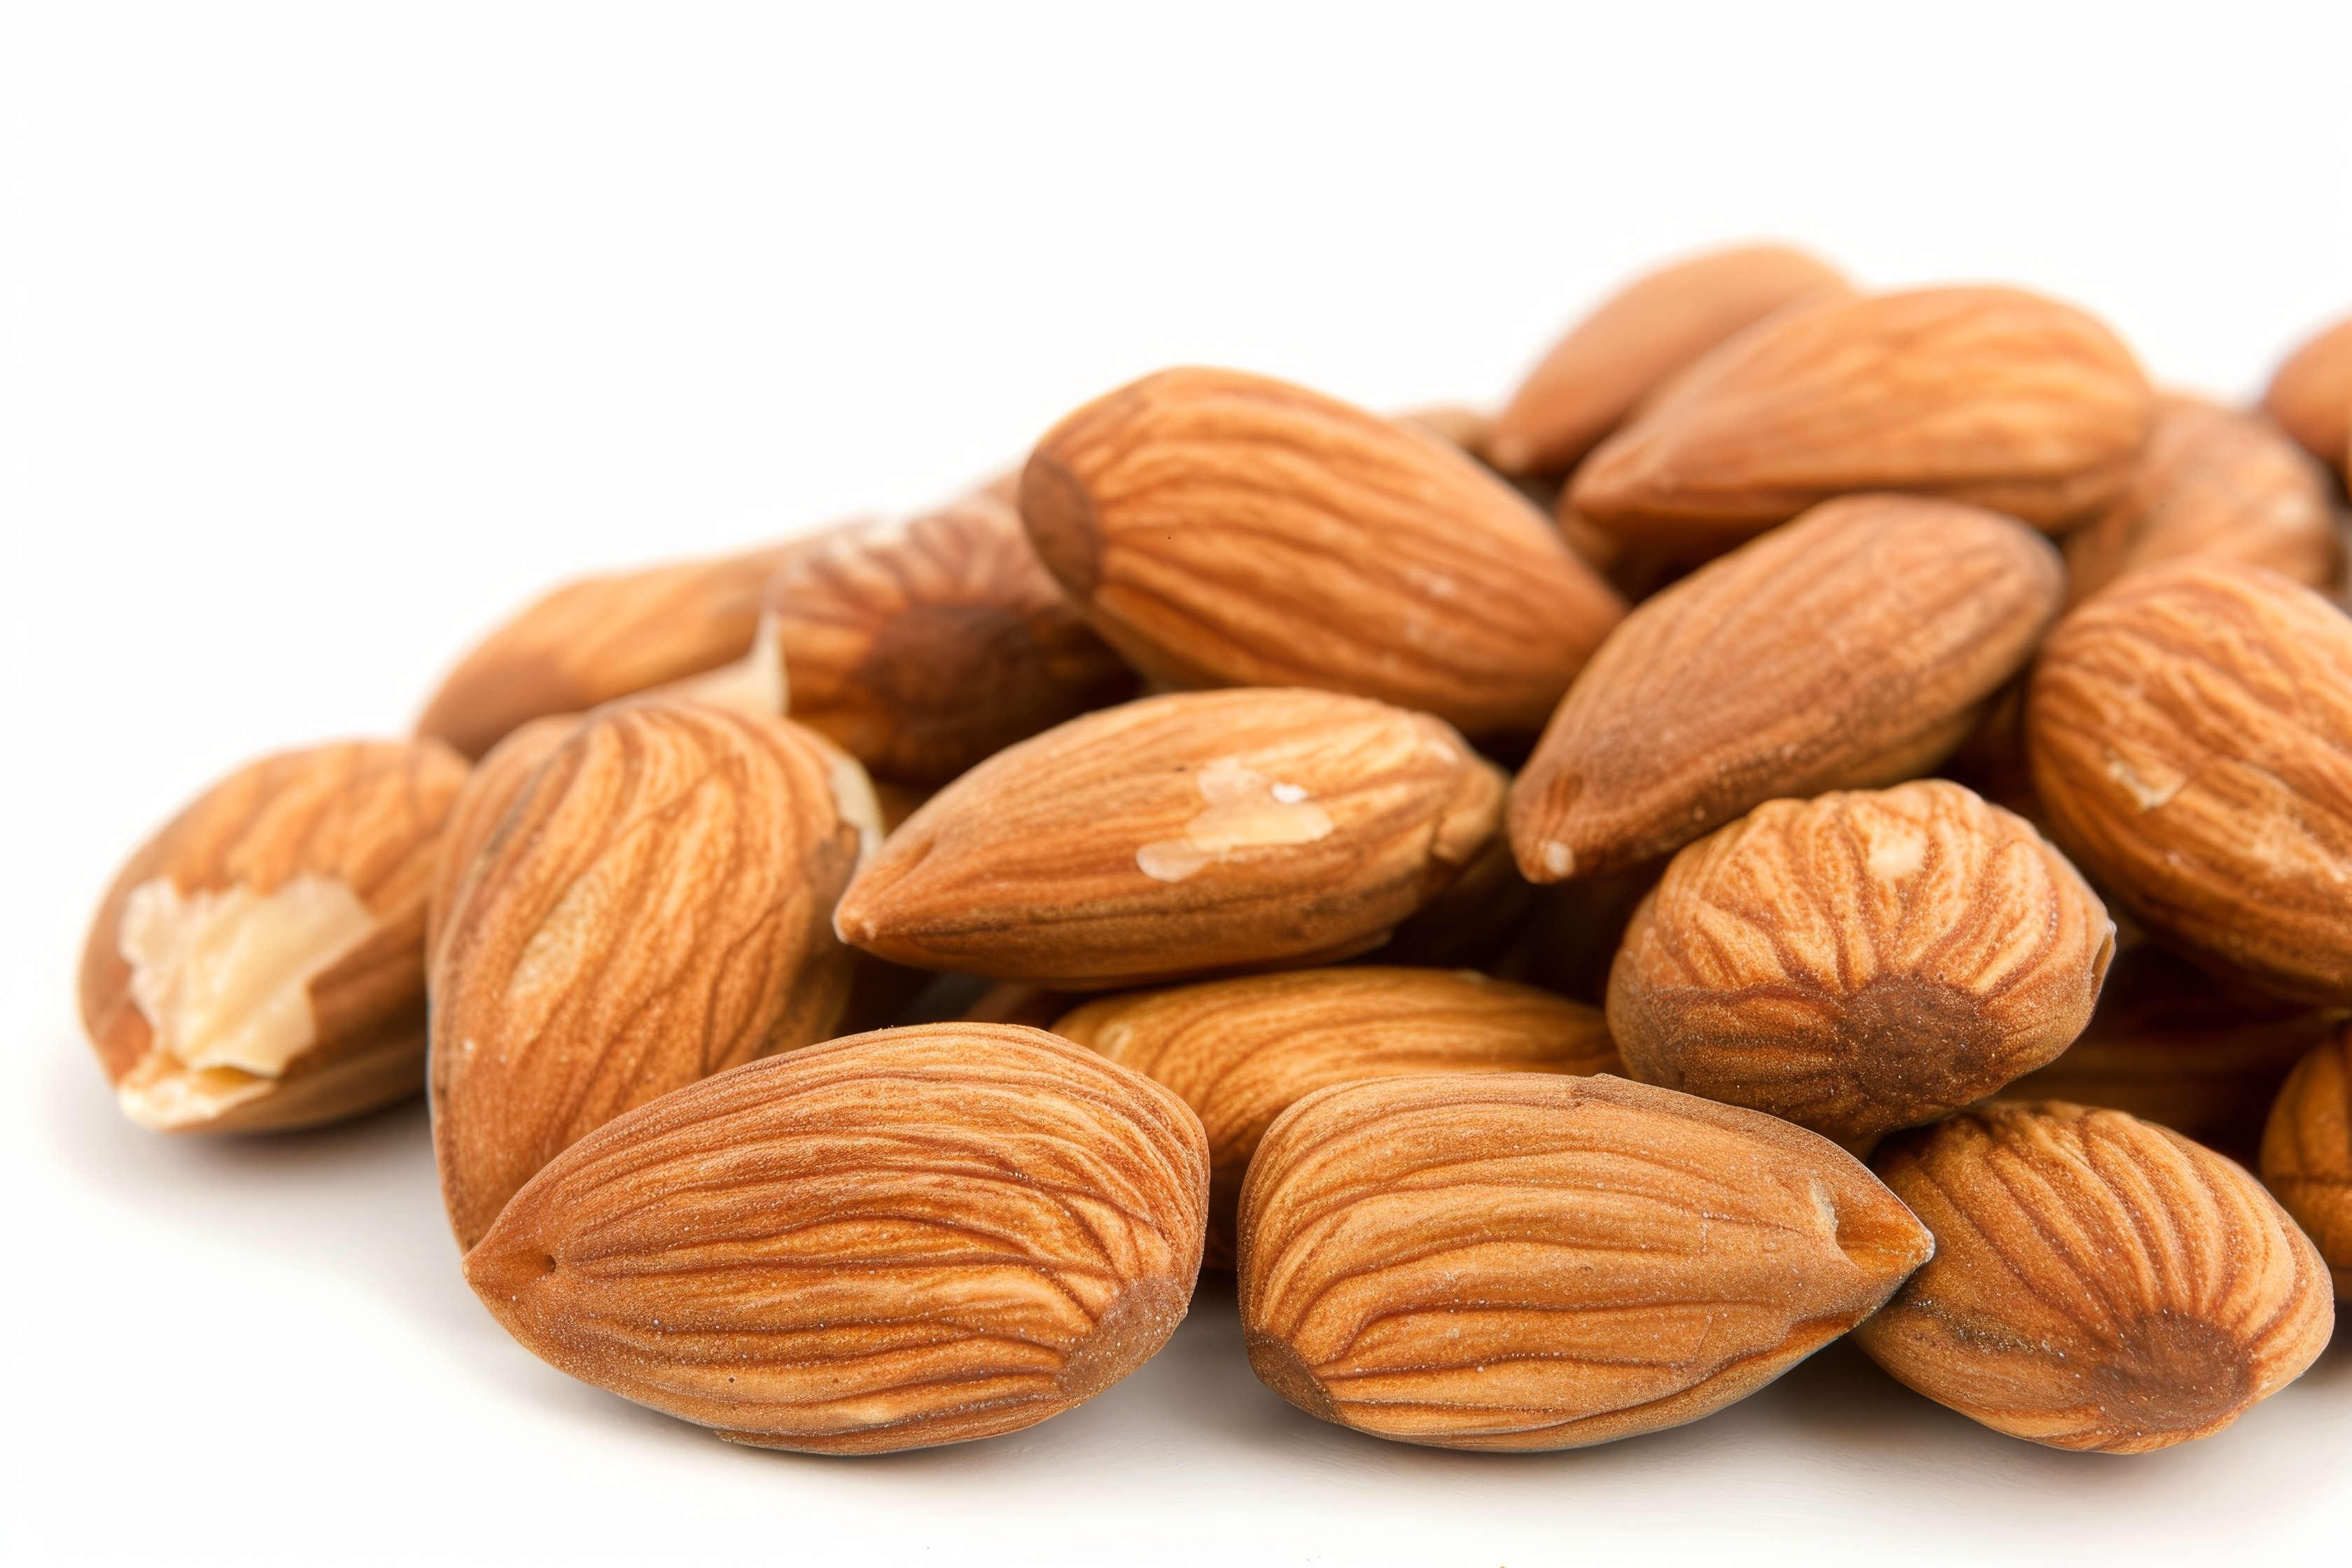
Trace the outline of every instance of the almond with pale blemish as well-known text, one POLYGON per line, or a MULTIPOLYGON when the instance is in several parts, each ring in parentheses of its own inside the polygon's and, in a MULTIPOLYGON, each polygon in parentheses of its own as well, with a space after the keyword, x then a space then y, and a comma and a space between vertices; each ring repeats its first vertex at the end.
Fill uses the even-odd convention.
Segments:
POLYGON ((2261 1146, 2260 1167, 2264 1184, 2315 1245, 2329 1268, 2336 1299, 2352 1296, 2352 1024, 2340 1026, 2299 1060, 2283 1086, 2267 1120, 2261 1146))
POLYGON ((1168 694, 1084 716, 1000 753, 947 786, 908 818, 842 899, 835 922, 845 940, 894 962, 1074 989, 1097 989, 1239 969, 1305 966, 1369 950, 1455 878, 1495 832, 1505 782, 1443 721, 1367 700, 1311 690, 1243 689, 1168 694))
POLYGON ((2058 840, 2148 931, 2200 962, 2242 974, 2283 995, 2323 1005, 2352 1005, 2352 921, 2345 918, 2352 879, 2352 620, 2318 594, 2261 568, 2191 557, 2135 573, 2074 610, 2050 637, 2029 687, 2026 725, 2029 766, 2058 840))
POLYGON ((2263 398, 2263 409, 2314 456, 2334 467, 2352 484, 2352 316, 2318 332, 2290 354, 2274 374, 2263 398))
POLYGON ((388 1104, 423 1087, 425 1045, 425 928, 427 897, 446 823, 468 772, 465 762, 437 740, 337 743, 264 758, 215 784, 141 847, 117 875, 94 920, 82 952, 79 985, 82 1022, 127 1115, 143 1126, 171 1131, 251 1131, 315 1125, 388 1104))
POLYGON ((509 805, 463 881, 435 957, 431 1081, 435 1145, 446 1205, 461 1244, 473 1245, 517 1190, 561 1150, 616 1115, 715 1071, 828 1037, 846 1004, 853 959, 830 929, 834 904, 878 833, 878 815, 862 770, 829 742, 779 718, 673 700, 645 698, 590 713, 538 767, 509 805))
POLYGON ((1862 1349, 1908 1387, 2002 1433, 2060 1448, 2124 1454, 2149 1451, 2216 1433, 2301 1373, 2326 1345, 2334 1321, 2328 1274, 2316 1250, 2279 1205, 2242 1167, 2172 1131, 2123 1113, 2054 1101, 2001 1102, 1888 1141, 1872 1162, 1876 1173, 1935 1236, 1936 1256, 1853 1337, 1862 1349))
POLYGON ((1849 1143, 1956 1110, 2056 1058, 2088 1025, 2115 948, 2115 926, 2082 876, 2025 821, 1950 782, 1928 779, 1886 790, 1772 802, 1680 853, 1633 920, 1611 974, 1608 1023, 1635 1078, 1769 1112, 1849 1143))

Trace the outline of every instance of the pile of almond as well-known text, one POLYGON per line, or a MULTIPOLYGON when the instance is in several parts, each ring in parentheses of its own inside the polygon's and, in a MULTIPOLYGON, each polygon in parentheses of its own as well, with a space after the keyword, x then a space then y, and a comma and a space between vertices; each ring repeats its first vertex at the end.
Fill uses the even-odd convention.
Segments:
POLYGON ((877 1453, 1017 1430, 1102 1391, 1166 1343, 1205 1268, 1235 1269, 1250 1363, 1271 1390, 1322 1419, 1409 1443, 1510 1450, 1588 1445, 1696 1420, 1843 1335, 1916 1392, 2004 1433, 2066 1448, 2136 1453, 2215 1433, 2313 1363, 2352 1274, 2352 625, 2342 609, 2352 321, 2284 363, 2258 412, 2156 391, 2125 343, 2081 310, 2005 287, 1866 293, 1811 257, 1769 247, 1711 254, 1642 278, 1575 327, 1493 417, 1454 409, 1391 418, 1247 372, 1176 368, 1108 393, 1046 431, 1019 471, 930 513, 558 588, 493 631, 449 673, 412 735, 268 756, 213 786, 131 855, 96 915, 79 975, 85 1026, 127 1114, 155 1130, 228 1132, 320 1125, 428 1089, 441 1187, 473 1289, 517 1340, 564 1372, 745 1444, 877 1453))

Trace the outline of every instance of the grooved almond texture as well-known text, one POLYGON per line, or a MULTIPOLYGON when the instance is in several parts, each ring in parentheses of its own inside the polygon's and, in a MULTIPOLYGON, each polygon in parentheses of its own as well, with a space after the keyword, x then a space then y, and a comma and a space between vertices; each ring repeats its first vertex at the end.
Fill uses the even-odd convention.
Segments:
POLYGON ((465 1261, 467 1280, 510 1334, 562 1371, 743 1443, 824 1453, 875 1453, 992 1436, 1030 1426, 1085 1400, 1149 1359, 1182 1320, 1200 1262, 1207 1163, 1199 1122, 1172 1093, 1034 1028, 966 1024, 885 1030, 761 1061, 677 1090, 598 1130, 562 1153, 521 1191, 465 1261))
POLYGON ((1269 1124, 1288 1106, 1313 1089, 1358 1079, 1444 1071, 1528 1071, 1579 1074, 1618 1071, 1620 1063, 1600 1011, 1534 989, 1491 980, 1472 972, 1367 966, 1293 972, 1124 994, 1088 1003, 1062 1016, 1054 1030, 1169 1087, 1199 1114, 1208 1133, 1211 1163, 1210 1265, 1228 1268, 1234 1259, 1234 1217, 1244 1175, 1269 1124))
POLYGON ((1573 479, 1568 502, 1595 525, 1701 560, 1834 495, 1861 490, 1899 490, 1990 506, 2055 532, 2095 512, 2122 490, 2147 428, 2153 395, 2131 353, 2105 326, 2077 310, 2015 289, 1964 287, 1864 298, 1791 313, 1739 335, 1690 368, 1667 393, 1593 452, 1573 479))
POLYGON ((1772 1113, 1841 1141, 1859 1141, 1960 1108, 2059 1056, 2089 1023, 2114 950, 2115 929, 2097 896, 2030 824, 1949 782, 1931 779, 1881 792, 1834 793, 1809 802, 1775 801, 1681 853, 1634 917, 1612 972, 1608 1022, 1635 1077, 1772 1113))
POLYGON ((1851 287, 1836 270, 1807 254, 1782 247, 1760 246, 1714 252, 1651 272, 1606 300, 1556 344, 1523 382, 1485 437, 1485 451, 1506 473, 1563 473, 1652 392, 1725 340, 1801 299, 1832 300, 1852 294, 1851 287))
POLYGON ((2144 926, 2201 961, 2237 971, 2287 996, 2332 1005, 2352 1003, 2352 922, 2346 920, 2346 889, 2352 886, 2352 621, 2318 595, 2259 568, 2192 559, 2162 564, 2125 579, 2072 613, 2051 636, 2030 686, 2026 719, 2029 765, 2059 842, 2144 926))
POLYGON ((908 819, 843 898, 835 920, 844 940, 894 962, 1081 990, 1178 978, 1239 967, 1295 967, 1365 952, 1454 878, 1496 830, 1504 784, 1442 721, 1365 700, 1308 690, 1247 689, 1154 697, 1082 717, 1003 752, 948 785, 908 819))
POLYGON ((856 764, 781 719, 651 698, 594 712, 542 763, 508 808, 466 879, 436 955, 431 1080, 436 1152, 452 1228, 470 1247, 524 1182, 566 1146, 614 1116, 710 1073, 827 1037, 846 1003, 852 958, 830 930, 831 910, 859 860, 865 828, 838 771, 856 764))
POLYGON ((2116 1111, 2045 1101, 1995 1104, 1889 1142, 1872 1163, 1881 1176, 1936 1236, 1936 1256, 1854 1338, 1864 1351, 1905 1384, 2000 1432, 2062 1448, 2137 1454, 2214 1433, 2301 1373, 2326 1345, 2334 1316, 2325 1264, 2294 1222, 2242 1168, 2171 1131, 2116 1111))
POLYGON ((1513 787, 1509 834, 1523 873, 1539 883, 1612 872, 1667 854, 1770 798, 1892 784, 1927 771, 1967 737, 1984 702, 2028 659, 2063 598, 2063 572, 2054 548, 2011 520, 1971 508, 1888 495, 1831 501, 1639 605, 1579 678, 1513 787))
POLYGON ((1023 476, 1020 509, 1041 557, 1109 641, 1146 675, 1175 687, 1304 687, 1353 693, 1436 714, 1474 736, 1533 733, 1583 662, 1624 611, 1619 596, 1571 554, 1554 528, 1507 486, 1443 440, 1301 388, 1244 373, 1184 368, 1144 378, 1071 414, 1039 443, 1023 476))
POLYGON ((1242 1194, 1240 1302, 1253 1369, 1294 1405, 1323 1418, 1391 1439, 1464 1448, 1536 1449, 1585 1446, 1696 1420, 1754 1391, 1874 1310, 1931 1252, 1927 1232, 1863 1166, 1825 1140, 1768 1116, 1616 1079, 1509 1073, 1388 1079, 1327 1088, 1297 1102, 1265 1134, 1242 1194))
POLYGON ((554 715, 529 721, 509 733, 486 753, 468 776, 451 807, 427 906, 426 954, 436 952, 441 934, 462 887, 464 878, 512 804, 541 765, 579 726, 578 715, 554 715))
POLYGON ((2352 1294, 2352 1026, 2346 1026, 2309 1050, 2292 1070, 2271 1111, 2262 1142, 2261 1170, 2265 1184, 2316 1247, 2329 1268, 2336 1299, 2352 1294))
POLYGON ((2321 331, 2293 353, 2277 370, 2263 399, 2263 408, 2314 456, 2352 479, 2352 317, 2321 331))

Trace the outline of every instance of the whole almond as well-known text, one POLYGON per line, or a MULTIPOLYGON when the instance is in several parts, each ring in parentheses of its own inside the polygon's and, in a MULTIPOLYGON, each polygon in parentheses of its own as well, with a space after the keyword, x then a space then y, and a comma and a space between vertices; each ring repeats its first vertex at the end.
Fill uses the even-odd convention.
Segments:
POLYGON ((2333 466, 2352 484, 2352 316, 2316 333, 2288 356, 2274 374, 2263 399, 2263 409, 2314 456, 2333 466))
POLYGON ((1647 273, 1603 301, 1552 348, 1523 382, 1485 437, 1485 452, 1504 473, 1565 473, 1652 392, 1727 339, 1801 299, 1828 300, 1848 296, 1853 289, 1838 271, 1805 253, 1775 245, 1716 251, 1647 273))
POLYGON ((423 1084, 425 1039, 425 925, 427 893, 445 824, 468 769, 440 742, 352 742, 276 754, 247 765, 214 785, 142 844, 115 877, 88 931, 79 969, 81 1021, 126 1114, 145 1127, 172 1131, 251 1131, 315 1125, 356 1114, 414 1094, 423 1084))
POLYGON ((1268 1127, 1284 1110, 1311 1090, 1353 1080, 1444 1071, 1528 1071, 1581 1074, 1620 1070, 1617 1056, 1600 1011, 1534 989, 1496 981, 1472 972, 1370 966, 1299 971, 1127 994, 1087 1003, 1061 1017, 1054 1030, 1161 1083, 1180 1095, 1202 1119, 1209 1139, 1211 1179, 1209 1265, 1230 1268, 1234 1256, 1234 1218, 1244 1175, 1268 1127))
POLYGON ((1297 967, 1367 951, 1454 878, 1496 830, 1503 778, 1442 721, 1362 699, 1309 690, 1243 689, 1169 694, 1086 715, 999 753, 943 789, 906 821, 842 899, 835 922, 845 941, 895 962, 1074 989, 1097 989, 1248 967, 1297 967))
POLYGON ((2352 1026, 2347 1024, 2314 1047, 2296 1064, 2279 1093, 2262 1139, 2260 1164, 2264 1184, 2317 1247, 2328 1267, 2337 1300, 2352 1295, 2352 1026))
POLYGON ((2000 1102, 1888 1142, 1872 1163, 1882 1178, 1935 1235, 1936 1257, 1855 1333, 1856 1343, 1903 1384, 1995 1429, 2058 1448, 2141 1453, 2214 1433, 2301 1373, 2326 1345, 2334 1318, 2325 1264, 2294 1222, 2242 1168, 2171 1131, 2119 1112, 2057 1102, 2000 1102))
POLYGON ((2327 1005, 2352 1003, 2352 922, 2345 920, 2345 890, 2352 877, 2352 621, 2317 594, 2260 568, 2192 558, 2157 565, 2122 580, 2073 612, 2051 636, 2031 682, 2026 716, 2029 764, 2060 843, 2145 927, 2202 962, 2237 971, 2284 995, 2327 1005))
POLYGON ((746 1444, 823 1453, 877 1453, 992 1436, 1025 1427, 1086 1400, 1150 1359, 1183 1319, 1200 1262, 1207 1163, 1199 1121, 1172 1093, 1042 1031, 1004 1026, 943 1025, 862 1035, 743 1067, 680 1089, 603 1126, 562 1153, 518 1194, 464 1263, 467 1280, 500 1323, 532 1352, 572 1375, 746 1444))
POLYGON ((718 1070, 828 1037, 845 1005, 852 958, 831 931, 831 911, 877 825, 857 765, 818 738, 778 718, 650 698, 593 712, 548 756, 512 801, 464 880, 436 956, 431 1079, 435 1143, 445 1202, 461 1244, 471 1246, 518 1189, 560 1151, 614 1116, 718 1070))
POLYGON ((1241 1202, 1240 1298, 1245 1341, 1256 1374, 1294 1405, 1325 1419, 1391 1439, 1462 1448, 1538 1449, 1585 1446, 1694 1421, 1754 1391, 1876 1309, 1931 1252, 1926 1230, 1863 1166, 1826 1140, 1768 1116, 1616 1079, 1505 1073, 1393 1078, 1335 1086, 1301 1099, 1269 1129, 1250 1170, 1241 1202))
POLYGON ((2114 950, 2115 929, 2097 896, 2030 824, 1948 781, 1928 779, 1886 790, 1772 802, 1680 853, 1633 920, 1612 972, 1608 1024, 1635 1078, 1780 1116, 1842 1142, 1859 1142, 1959 1109, 2059 1056, 2089 1023, 2114 950))
POLYGON ((1622 600, 1570 552, 1555 528, 1501 480, 1441 439, 1301 388, 1239 372, 1184 368, 1147 377, 1077 410, 1041 440, 1022 477, 1021 510, 1040 556, 1107 638, 1146 675, 1174 687, 1306 687, 1357 694, 1433 713, 1475 737, 1532 733, 1623 610, 1622 600))
POLYGON ((1625 537, 1704 560, 1832 496, 1863 490, 1902 490, 1994 508, 2055 532, 2095 514, 2124 489, 2150 420, 2151 391, 2129 351, 2103 325, 2075 309, 2014 289, 1967 287, 1863 298, 1792 312, 1736 337, 1690 368, 1669 392, 1601 446, 1577 472, 1567 499, 1586 520, 1625 537))
POLYGON ((579 726, 579 715, 563 714, 532 720, 507 734, 479 760, 459 791, 450 809, 427 904, 425 950, 428 955, 436 952, 450 911, 456 902, 465 877, 512 804, 541 765, 579 726))
POLYGON ((1509 834, 1523 873, 1538 883, 1614 871, 1664 855, 1771 798, 1892 784, 1929 770, 1969 733, 1983 705, 2030 657, 2063 597, 2063 572, 2055 549, 2012 520, 1957 504, 1892 496, 1856 496, 1826 504, 1655 595, 1637 607, 1578 679, 1513 787, 1509 834))

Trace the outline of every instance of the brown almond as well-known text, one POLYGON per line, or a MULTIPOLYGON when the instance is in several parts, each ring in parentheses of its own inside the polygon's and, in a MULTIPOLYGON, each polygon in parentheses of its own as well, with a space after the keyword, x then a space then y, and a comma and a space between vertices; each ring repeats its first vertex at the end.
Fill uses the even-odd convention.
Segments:
POLYGON ((423 1086, 425 1041, 425 926, 427 894, 446 821, 467 773, 466 763, 439 741, 342 742, 278 754, 248 764, 211 787, 146 841, 120 870, 94 918, 81 954, 79 994, 83 1025, 126 1114, 143 1126, 171 1131, 255 1131, 309 1126, 341 1119, 405 1098, 423 1086))
POLYGON ((1240 1298, 1245 1341, 1256 1374, 1293 1404, 1324 1419, 1391 1439, 1461 1448, 1548 1449, 1599 1443, 1693 1421, 1753 1392, 1875 1310, 1931 1252, 1926 1230, 1860 1163, 1824 1139, 1765 1115, 1613 1078, 1501 1072, 1392 1078, 1334 1086, 1300 1100, 1269 1129, 1251 1167, 1241 1202, 1240 1298))
POLYGON ((1184 1317, 1199 1265, 1206 1197, 1206 1154, 1198 1121, 1172 1093, 1043 1031, 1001 1026, 942 1025, 858 1036, 743 1067, 677 1089, 607 1123, 562 1152, 521 1190, 464 1263, 468 1283, 513 1337, 561 1371, 741 1443, 820 1453, 878 1453, 987 1436, 1032 1426, 1098 1393, 1151 1357, 1184 1317))
POLYGON ((2329 1268, 2336 1299, 2352 1295, 2352 1025, 2345 1025, 2308 1050, 2290 1073, 2268 1118, 2262 1142, 2260 1163, 2263 1183, 2317 1247, 2329 1268))
POLYGON ((1181 1097, 1202 1119, 1209 1139, 1211 1179, 1209 1266, 1232 1267, 1236 1208, 1244 1176, 1267 1129, 1281 1111, 1315 1089, 1361 1079, 1445 1071, 1528 1071, 1576 1074, 1619 1071, 1619 1060, 1600 1011, 1531 988, 1494 981, 1473 972, 1368 966, 1300 971, 1134 993, 1092 1001, 1062 1016, 1054 1030, 1161 1083, 1181 1097))
POLYGON ((579 726, 579 715, 564 714, 532 720, 509 733, 481 757, 451 805, 427 904, 425 952, 434 953, 467 874, 515 799, 541 765, 579 726))
POLYGON ((1304 389, 1238 372, 1186 368, 1160 373, 1114 392, 1068 416, 1041 441, 1024 473, 1020 507, 1039 555, 1106 637, 1147 676, 1173 687, 1306 687, 1360 695, 1438 715, 1474 737, 1532 733, 1623 609, 1622 599, 1570 553, 1554 527, 1501 480, 1441 439, 1304 389))
POLYGON ((2314 456, 2333 466, 2352 484, 2352 317, 2347 317, 2315 335, 2289 355, 2274 374, 2263 398, 2263 409, 2314 456))
POLYGON ((1872 1163, 1880 1175, 1936 1237, 1935 1258, 1854 1334, 1857 1344, 1903 1384, 1996 1430, 2058 1448, 2138 1454, 2215 1433, 2300 1374, 2327 1344, 2334 1316, 2325 1264, 2292 1220, 2242 1168, 2170 1131, 2119 1112, 2057 1102, 2000 1102, 1888 1142, 1872 1163))
POLYGON ((895 962, 1071 989, 1097 989, 1248 967, 1294 967, 1368 951, 1457 875, 1496 830, 1504 779, 1440 721, 1362 699, 1309 690, 1245 689, 1169 694, 1086 715, 999 753, 943 789, 906 821, 842 899, 835 925, 846 942, 895 962))
POLYGON ((1832 496, 1860 490, 1896 490, 1989 506, 2054 532, 2094 515, 2124 489, 2149 424, 2152 393, 2129 351, 2102 324, 2073 308, 2011 289, 1963 287, 1863 298, 1791 312, 1735 337, 1693 367, 1664 396, 1601 446, 1577 472, 1567 499, 1591 522, 1633 541, 1704 560, 1832 496))
POLYGON ((1970 732, 1983 705, 2030 657, 2063 597, 2063 572, 2055 549, 2011 519, 1956 504, 1894 496, 1856 496, 1828 503, 1667 588, 1636 608, 1580 677, 1514 784, 1509 831, 1522 872, 1538 883, 1602 874, 1667 854, 1769 799, 1892 784, 1930 770, 1970 732))

